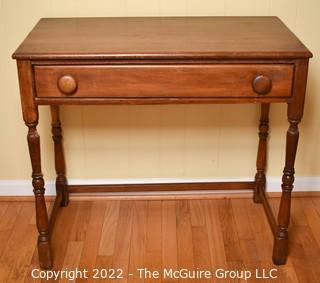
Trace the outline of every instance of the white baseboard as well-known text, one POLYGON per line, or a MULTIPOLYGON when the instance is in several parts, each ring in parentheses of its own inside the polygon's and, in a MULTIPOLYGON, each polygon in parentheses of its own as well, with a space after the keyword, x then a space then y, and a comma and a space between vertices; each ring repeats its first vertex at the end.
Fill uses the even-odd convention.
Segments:
MULTIPOLYGON (((245 177, 243 178, 203 178, 199 179, 175 178, 155 178, 133 179, 73 179, 69 180, 69 184, 132 184, 163 183, 197 182, 212 182, 235 181, 252 181, 252 178, 245 177)), ((28 196, 33 195, 32 189, 31 180, 0 180, 0 196, 28 196)), ((294 191, 320 191, 320 176, 313 176, 311 177, 296 177, 294 191)), ((269 177, 267 180, 267 192, 281 192, 281 176, 277 177, 269 177)), ((46 181, 46 195, 55 195, 55 190, 54 181, 46 181)), ((211 192, 217 192, 216 190, 211 192)), ((211 191, 206 191, 207 193, 211 191)))

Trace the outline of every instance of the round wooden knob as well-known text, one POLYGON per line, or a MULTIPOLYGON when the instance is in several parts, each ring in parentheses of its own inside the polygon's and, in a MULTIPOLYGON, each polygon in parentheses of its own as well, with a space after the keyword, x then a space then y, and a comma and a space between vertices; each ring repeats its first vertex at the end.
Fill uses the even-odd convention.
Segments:
POLYGON ((272 87, 272 80, 268 77, 264 75, 259 75, 255 77, 252 83, 253 90, 257 93, 263 95, 269 93, 272 87))
POLYGON ((57 83, 58 87, 59 90, 63 93, 67 95, 68 95, 74 94, 77 89, 77 82, 75 78, 73 76, 69 75, 64 75, 59 78, 57 83))

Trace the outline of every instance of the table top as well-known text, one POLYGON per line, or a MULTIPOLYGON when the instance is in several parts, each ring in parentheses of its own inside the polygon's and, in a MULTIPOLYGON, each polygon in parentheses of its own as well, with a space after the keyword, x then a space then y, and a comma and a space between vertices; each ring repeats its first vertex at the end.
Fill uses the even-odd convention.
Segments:
POLYGON ((261 58, 307 58, 313 56, 310 52, 290 30, 276 17, 143 17, 139 18, 42 18, 12 56, 16 59, 116 59, 123 58, 127 59, 148 58, 261 58))

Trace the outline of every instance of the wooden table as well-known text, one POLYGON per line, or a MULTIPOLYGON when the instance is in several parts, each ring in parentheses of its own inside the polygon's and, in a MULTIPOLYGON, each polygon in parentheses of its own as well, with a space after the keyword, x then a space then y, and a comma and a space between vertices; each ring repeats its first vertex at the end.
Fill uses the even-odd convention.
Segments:
POLYGON ((28 129, 27 137, 32 167, 32 181, 35 197, 37 226, 39 231, 38 246, 40 266, 45 269, 52 268, 50 241, 58 206, 68 206, 68 192, 74 192, 187 190, 242 189, 252 189, 254 193, 254 201, 263 205, 274 236, 273 262, 280 265, 286 262, 288 247, 288 227, 290 215, 290 205, 294 179, 294 165, 299 134, 298 125, 301 120, 303 113, 307 75, 308 61, 312 54, 277 17, 175 17, 170 18, 87 18, 41 19, 12 56, 17 60, 23 117, 28 129), (68 185, 62 142, 62 133, 59 115, 59 105, 116 104, 170 104, 173 103, 256 103, 261 105, 261 115, 259 127, 259 142, 256 167, 257 171, 253 182, 196 183, 170 184, 118 185, 68 185), (282 195, 277 221, 273 214, 265 194, 266 180, 265 174, 269 108, 270 103, 288 103, 287 114, 289 125, 286 138, 286 156, 282 182, 282 195), (41 168, 39 135, 37 131, 39 105, 50 105, 52 116, 52 131, 54 143, 57 195, 52 215, 48 218, 44 196, 45 190, 41 168))

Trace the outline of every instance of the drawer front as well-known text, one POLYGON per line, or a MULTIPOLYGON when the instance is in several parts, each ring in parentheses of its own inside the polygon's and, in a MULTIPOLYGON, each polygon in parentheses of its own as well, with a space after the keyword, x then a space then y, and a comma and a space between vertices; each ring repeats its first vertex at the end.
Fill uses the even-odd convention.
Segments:
POLYGON ((38 97, 65 97, 76 98, 87 97, 91 98, 95 97, 116 98, 156 97, 161 98, 173 97, 217 98, 266 97, 287 97, 291 96, 293 73, 293 66, 288 64, 232 64, 220 65, 138 65, 116 66, 112 65, 74 66, 34 66, 36 92, 38 97))

